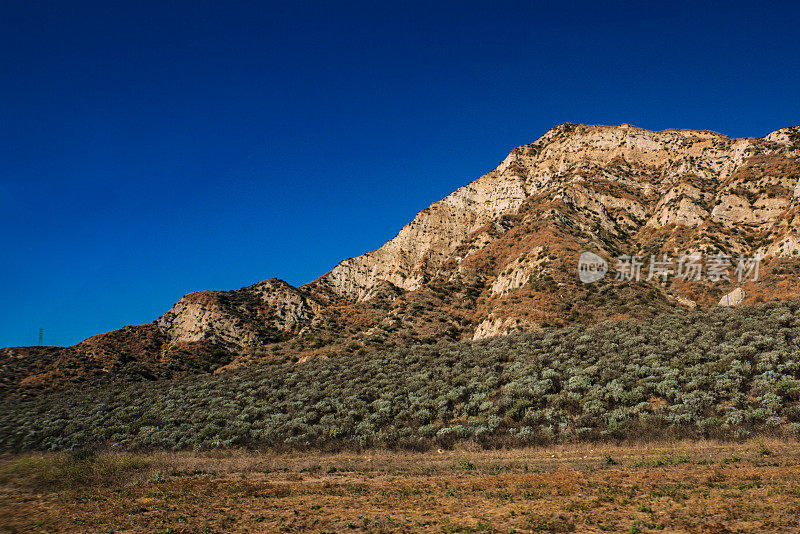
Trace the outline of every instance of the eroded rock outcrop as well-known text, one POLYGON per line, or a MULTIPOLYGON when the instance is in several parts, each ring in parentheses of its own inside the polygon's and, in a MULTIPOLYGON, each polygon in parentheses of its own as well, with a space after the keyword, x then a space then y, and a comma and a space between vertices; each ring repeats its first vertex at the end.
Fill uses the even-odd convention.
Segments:
POLYGON ((180 299, 170 310, 157 320, 157 326, 173 340, 181 342, 194 342, 212 340, 240 347, 258 345, 281 338, 281 334, 297 332, 304 326, 312 322, 322 307, 313 297, 281 280, 270 279, 239 290, 225 292, 203 291, 189 294, 180 299))
MULTIPOLYGON (((348 302, 377 301, 389 303, 404 292, 415 291, 447 272, 464 274, 508 228, 501 222, 531 201, 562 206, 578 229, 595 240, 611 235, 661 232, 666 228, 684 228, 693 233, 679 244, 688 251, 709 251, 725 242, 731 253, 742 253, 752 241, 735 235, 742 228, 773 233, 773 241, 761 249, 765 255, 794 255, 800 246, 791 224, 776 226, 800 193, 800 167, 797 159, 800 128, 782 128, 761 139, 732 139, 711 131, 669 130, 654 132, 624 124, 615 127, 563 124, 553 128, 534 143, 513 149, 497 168, 419 212, 415 218, 381 248, 342 262, 317 280, 299 289, 274 279, 240 290, 241 302, 233 302, 222 292, 200 292, 185 296, 156 323, 173 340, 191 342, 213 339, 238 346, 258 345, 275 333, 293 334, 314 323, 330 298, 341 298, 348 302), (253 319, 265 324, 254 328, 253 319)), ((488 282, 488 295, 500 299, 529 284, 541 270, 540 247, 507 261, 488 282)), ((494 316, 477 324, 471 336, 477 339, 516 330, 521 322, 517 317, 494 316)), ((670 298, 676 302, 695 302, 679 295, 670 298)), ((564 221, 565 213, 553 214, 554 220, 564 221)))
POLYGON ((618 220, 638 229, 642 220, 652 229, 672 225, 698 227, 712 221, 729 228, 741 224, 769 225, 777 219, 790 203, 793 193, 785 187, 790 180, 796 189, 796 158, 785 158, 784 151, 800 135, 797 128, 787 128, 774 132, 763 139, 731 139, 715 132, 682 130, 648 131, 628 125, 613 127, 565 124, 555 127, 534 143, 515 148, 497 168, 422 211, 391 240, 379 249, 342 262, 314 283, 327 285, 340 295, 353 299, 364 299, 373 285, 385 280, 404 290, 416 290, 436 273, 458 247, 483 226, 504 215, 516 212, 525 201, 549 190, 556 192, 557 197, 574 208, 594 212, 607 229, 613 231, 618 220), (770 173, 768 168, 781 159, 790 167, 770 173), (757 194, 752 202, 742 194, 757 194), (746 163, 756 155, 760 157, 750 166, 746 163))

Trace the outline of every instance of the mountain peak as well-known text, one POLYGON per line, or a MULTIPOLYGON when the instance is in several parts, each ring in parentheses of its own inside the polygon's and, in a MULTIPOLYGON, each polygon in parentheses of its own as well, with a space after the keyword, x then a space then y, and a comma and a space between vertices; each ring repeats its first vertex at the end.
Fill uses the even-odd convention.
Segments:
MULTIPOLYGON (((330 356, 337 352, 448 339, 472 339, 577 322, 591 322, 683 306, 716 305, 733 285, 642 282, 638 284, 611 283, 601 300, 577 279, 576 262, 581 250, 590 250, 609 261, 620 254, 675 257, 686 253, 765 254, 762 281, 743 286, 744 304, 767 298, 800 296, 795 275, 786 277, 786 259, 800 256, 800 127, 781 128, 763 138, 733 139, 715 132, 677 129, 651 131, 628 124, 614 126, 561 123, 533 142, 513 149, 498 167, 424 209, 381 248, 343 261, 314 281, 298 288, 275 278, 233 291, 205 291, 188 294, 154 323, 101 335, 72 348, 53 348, 52 361, 79 361, 83 367, 124 368, 127 360, 114 362, 116 347, 135 347, 138 360, 154 376, 172 373, 172 369, 215 368, 232 358, 235 366, 252 360, 330 356), (197 357, 202 364, 176 364, 197 357)), ((23 370, 28 368, 17 352, 5 350, 0 357, 23 370)))

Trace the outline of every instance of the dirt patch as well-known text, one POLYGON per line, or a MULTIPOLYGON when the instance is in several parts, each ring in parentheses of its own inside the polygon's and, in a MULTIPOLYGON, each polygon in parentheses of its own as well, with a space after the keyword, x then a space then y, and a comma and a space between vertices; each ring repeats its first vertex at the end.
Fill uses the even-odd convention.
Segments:
POLYGON ((231 451, 197 454, 160 452, 133 458, 102 454, 95 460, 80 458, 86 472, 80 486, 65 484, 52 475, 71 459, 68 455, 6 456, 0 460, 0 531, 5 532, 466 532, 680 532, 709 533, 746 532, 800 532, 800 445, 790 441, 756 441, 743 444, 700 442, 613 447, 589 445, 507 451, 458 450, 418 454, 379 452, 327 455, 301 454, 281 455, 231 451))

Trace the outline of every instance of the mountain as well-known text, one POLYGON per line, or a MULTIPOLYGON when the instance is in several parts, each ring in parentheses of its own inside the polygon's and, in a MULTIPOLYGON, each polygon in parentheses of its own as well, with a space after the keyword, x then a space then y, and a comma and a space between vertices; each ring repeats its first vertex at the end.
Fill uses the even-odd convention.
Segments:
POLYGON ((800 238, 800 127, 782 128, 762 138, 735 139, 710 131, 672 130, 653 132, 625 124, 611 127, 565 123, 554 127, 533 143, 515 148, 495 169, 426 208, 381 248, 343 261, 318 279, 297 288, 275 278, 233 291, 200 291, 185 296, 155 322, 94 336, 72 347, 29 347, 0 349, 0 391, 26 391, 120 378, 132 380, 166 378, 188 373, 219 371, 256 362, 282 362, 442 340, 480 339, 520 331, 627 318, 650 318, 668 310, 722 304, 745 304, 798 297, 800 238), (730 256, 731 281, 647 278, 647 262, 667 255, 672 261, 695 254, 707 258, 730 256), (615 279, 614 275, 592 285, 580 282, 577 265, 582 251, 591 251, 614 267, 617 257, 639 255, 644 263, 642 279, 615 279), (762 255, 757 280, 733 277, 737 257, 762 255))

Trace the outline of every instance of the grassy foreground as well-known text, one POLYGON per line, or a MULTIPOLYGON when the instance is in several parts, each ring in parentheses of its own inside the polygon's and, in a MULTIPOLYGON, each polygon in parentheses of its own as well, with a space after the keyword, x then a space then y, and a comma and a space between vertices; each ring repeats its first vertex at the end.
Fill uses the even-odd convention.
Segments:
POLYGON ((758 440, 737 444, 702 441, 639 445, 568 445, 546 448, 491 451, 464 449, 426 453, 375 452, 322 455, 309 453, 273 454, 229 450, 204 453, 98 454, 7 455, 0 457, 0 531, 5 532, 453 532, 800 532, 800 445, 794 441, 758 440))

